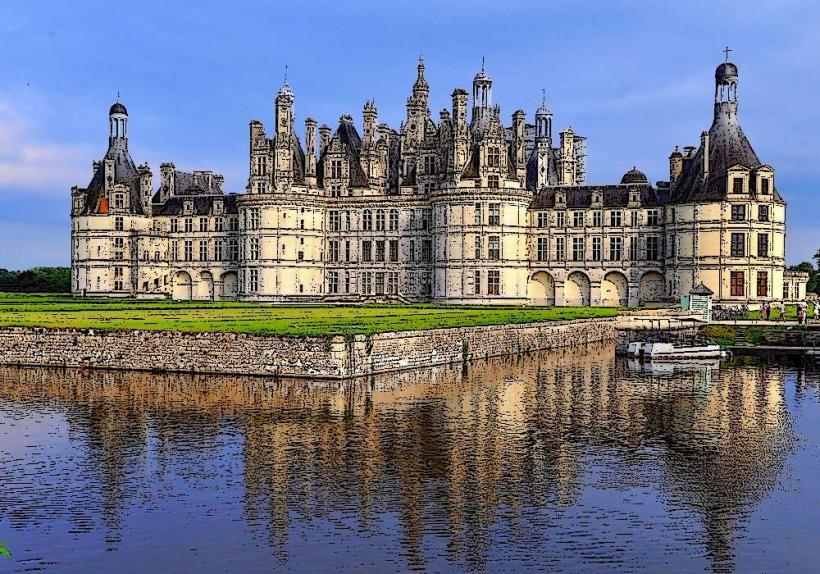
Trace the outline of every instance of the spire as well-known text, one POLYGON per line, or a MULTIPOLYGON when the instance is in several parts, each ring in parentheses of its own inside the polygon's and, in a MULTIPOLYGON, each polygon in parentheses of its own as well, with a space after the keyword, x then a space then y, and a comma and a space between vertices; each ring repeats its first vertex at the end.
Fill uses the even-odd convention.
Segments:
POLYGON ((283 84, 278 93, 277 98, 284 96, 291 97, 289 98, 293 99, 294 95, 288 83, 288 66, 287 63, 284 67, 284 75, 283 84))
POLYGON ((424 76, 425 68, 424 58, 420 54, 417 66, 417 78, 413 86, 413 91, 414 95, 422 95, 422 91, 425 95, 429 90, 429 86, 424 76))

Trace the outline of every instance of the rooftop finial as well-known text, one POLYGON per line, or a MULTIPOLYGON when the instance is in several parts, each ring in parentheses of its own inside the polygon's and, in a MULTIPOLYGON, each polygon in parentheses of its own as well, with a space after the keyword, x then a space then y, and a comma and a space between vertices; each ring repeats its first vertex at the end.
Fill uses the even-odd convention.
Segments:
POLYGON ((284 69, 284 85, 287 86, 288 84, 287 73, 288 75, 288 66, 289 65, 285 64, 284 69))
POLYGON ((731 50, 727 45, 723 51, 725 55, 725 61, 728 62, 729 60, 729 53, 734 50, 731 50))
POLYGON ((546 93, 545 89, 542 88, 542 106, 545 106, 546 104, 546 93))
POLYGON ((482 56, 481 71, 484 72, 485 66, 485 60, 484 56, 482 56))
POLYGON ((120 100, 120 91, 118 88, 117 93, 116 101, 119 102, 120 100))

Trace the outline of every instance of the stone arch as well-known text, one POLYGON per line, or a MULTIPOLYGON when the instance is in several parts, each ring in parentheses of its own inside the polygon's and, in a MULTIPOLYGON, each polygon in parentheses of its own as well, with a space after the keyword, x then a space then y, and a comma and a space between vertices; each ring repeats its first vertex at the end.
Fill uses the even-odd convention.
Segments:
POLYGON ((584 273, 579 271, 575 271, 570 273, 565 282, 564 290, 565 294, 565 305, 570 306, 589 306, 591 290, 589 277, 584 273))
POLYGON ((657 302, 663 299, 665 292, 665 279, 658 271, 648 271, 641 277, 639 285, 639 304, 643 304, 651 302, 657 302))
POLYGON ((528 281, 527 292, 528 302, 533 305, 553 306, 555 303, 555 283, 553 277, 548 273, 544 271, 540 271, 533 274, 528 281))
POLYGON ((177 271, 173 278, 173 291, 172 298, 175 300, 192 300, 192 280, 190 274, 184 271, 177 271))
POLYGON ((610 307, 627 306, 629 289, 627 277, 622 273, 618 271, 611 271, 606 274, 601 284, 601 306, 610 307))
POLYGON ((237 273, 233 271, 222 273, 221 280, 222 285, 220 297, 222 299, 235 299, 237 296, 237 290, 238 282, 237 273))
POLYGON ((212 300, 214 292, 214 283, 212 274, 208 271, 202 271, 194 289, 194 299, 201 300, 212 300))

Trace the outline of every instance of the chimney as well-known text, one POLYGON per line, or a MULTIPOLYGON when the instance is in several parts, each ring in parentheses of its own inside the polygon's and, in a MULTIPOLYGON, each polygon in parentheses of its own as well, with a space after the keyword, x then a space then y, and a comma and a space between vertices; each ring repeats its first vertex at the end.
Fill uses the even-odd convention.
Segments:
POLYGON ((324 123, 319 129, 320 137, 320 156, 324 154, 326 149, 330 142, 331 128, 324 123))
POLYGON ((161 176, 160 201, 163 203, 169 198, 173 196, 175 191, 175 165, 172 163, 164 163, 160 165, 161 176))
POLYGON ((678 179, 682 172, 683 160, 683 156, 676 146, 669 158, 670 184, 674 184, 678 179))
POLYGON ((316 130, 317 122, 311 118, 305 118, 306 145, 305 174, 306 184, 313 188, 316 184, 316 169, 317 163, 316 156, 316 130))

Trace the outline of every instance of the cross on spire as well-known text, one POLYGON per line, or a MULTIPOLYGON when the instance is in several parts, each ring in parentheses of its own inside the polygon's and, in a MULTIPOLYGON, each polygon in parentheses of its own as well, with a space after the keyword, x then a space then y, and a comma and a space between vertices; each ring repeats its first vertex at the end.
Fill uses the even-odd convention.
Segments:
POLYGON ((725 55, 725 61, 728 62, 729 60, 729 53, 734 50, 731 50, 727 45, 723 51, 725 55))

